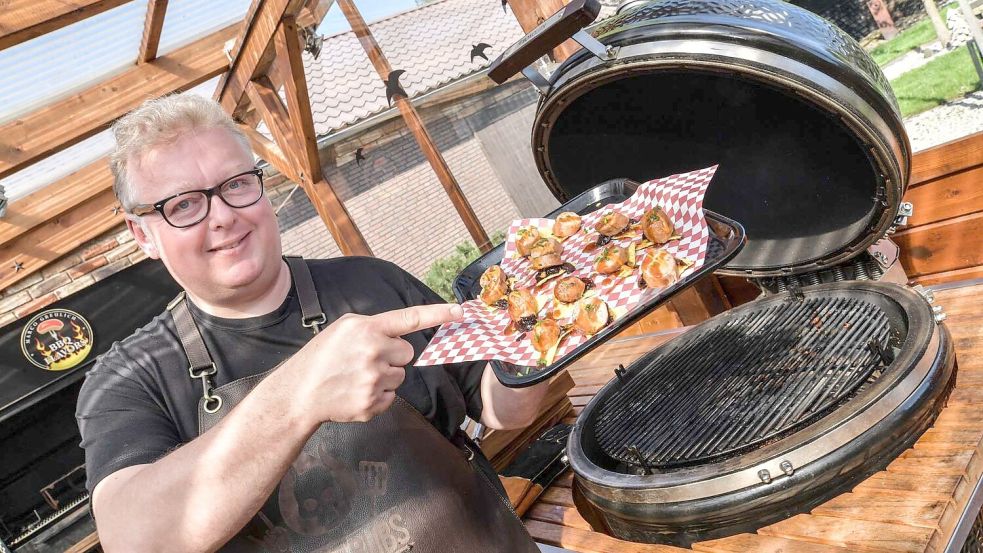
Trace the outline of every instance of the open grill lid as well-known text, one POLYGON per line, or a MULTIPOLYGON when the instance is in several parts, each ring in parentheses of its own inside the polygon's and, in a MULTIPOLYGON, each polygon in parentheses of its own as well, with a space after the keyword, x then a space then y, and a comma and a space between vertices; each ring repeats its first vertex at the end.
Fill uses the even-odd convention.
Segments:
MULTIPOLYGON (((548 80, 527 68, 524 72, 543 93, 532 132, 533 155, 550 190, 563 202, 604 180, 623 176, 640 181, 720 163, 704 206, 742 223, 747 230, 748 246, 720 272, 752 276, 776 276, 814 271, 857 255, 886 233, 894 222, 909 175, 910 148, 890 86, 876 65, 851 37, 813 13, 778 0, 735 1, 666 0, 638 4, 572 37, 585 46, 558 67, 548 80)), ((502 81, 569 35, 569 21, 591 13, 596 0, 578 0, 565 7, 567 26, 556 16, 506 52, 493 65, 489 76, 502 81)))

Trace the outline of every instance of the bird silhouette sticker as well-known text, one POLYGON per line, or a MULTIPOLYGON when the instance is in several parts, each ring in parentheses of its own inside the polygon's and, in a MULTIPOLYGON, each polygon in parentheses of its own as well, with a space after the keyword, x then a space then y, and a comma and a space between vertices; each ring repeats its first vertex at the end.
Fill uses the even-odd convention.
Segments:
POLYGON ((363 154, 363 149, 364 148, 360 147, 356 149, 355 154, 355 158, 357 166, 360 166, 362 161, 366 159, 364 155, 363 154))
POLYGON ((385 82, 386 84, 386 94, 389 105, 392 106, 392 99, 398 95, 407 98, 407 94, 399 82, 399 79, 406 71, 397 69, 390 72, 385 82))
POLYGON ((476 57, 479 57, 488 62, 488 58, 485 52, 488 48, 491 48, 491 45, 482 42, 472 46, 470 53, 470 61, 473 62, 476 57))

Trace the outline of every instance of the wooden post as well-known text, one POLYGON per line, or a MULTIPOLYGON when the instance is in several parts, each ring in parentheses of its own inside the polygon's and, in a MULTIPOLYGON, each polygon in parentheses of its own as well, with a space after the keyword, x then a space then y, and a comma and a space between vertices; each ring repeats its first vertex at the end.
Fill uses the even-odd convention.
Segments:
POLYGON ((944 47, 948 46, 951 40, 951 36, 947 27, 939 12, 934 0, 923 0, 923 4, 936 32, 937 36, 944 47))
POLYGON ((276 57, 274 64, 278 66, 284 81, 284 94, 288 104, 285 109, 270 80, 264 76, 248 84, 247 92, 260 113, 271 118, 266 122, 273 132, 275 123, 280 130, 273 133, 288 161, 294 163, 295 172, 300 178, 299 182, 344 255, 357 255, 372 256, 372 251, 340 199, 322 174, 308 92, 295 17, 287 15, 283 17, 274 37, 276 57), (263 90, 269 96, 264 103, 261 97, 263 90))
MULTIPOLYGON (((529 33, 542 22, 565 6, 570 0, 507 0, 524 33, 529 33)), ((564 60, 582 47, 570 38, 555 48, 551 56, 558 63, 564 60)))
MULTIPOLYGON (((442 156, 437 149, 418 114, 407 97, 397 95, 393 100, 407 125, 451 200, 480 251, 487 252, 492 246, 487 234, 484 230, 442 156)), ((337 0, 339 5, 373 65, 383 81, 388 79, 392 69, 357 8, 352 0, 337 0)))
POLYGON ((891 15, 883 0, 868 0, 867 5, 884 39, 890 39, 897 35, 898 32, 891 15))
POLYGON ((970 55, 973 59, 978 75, 983 82, 983 71, 981 71, 980 58, 983 52, 983 29, 981 29, 980 20, 975 17, 973 10, 970 4, 969 0, 958 0, 958 4, 969 28, 974 41, 976 45, 976 50, 974 53, 973 48, 969 48, 970 55))

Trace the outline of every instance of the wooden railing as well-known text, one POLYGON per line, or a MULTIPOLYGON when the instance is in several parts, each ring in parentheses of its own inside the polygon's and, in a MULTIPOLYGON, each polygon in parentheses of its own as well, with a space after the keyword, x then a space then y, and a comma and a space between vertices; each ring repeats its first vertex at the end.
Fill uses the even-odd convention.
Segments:
POLYGON ((983 132, 922 151, 914 156, 911 183, 904 199, 914 204, 914 216, 909 219, 909 225, 893 236, 902 249, 901 262, 913 283, 932 284, 979 278, 983 278, 983 132))

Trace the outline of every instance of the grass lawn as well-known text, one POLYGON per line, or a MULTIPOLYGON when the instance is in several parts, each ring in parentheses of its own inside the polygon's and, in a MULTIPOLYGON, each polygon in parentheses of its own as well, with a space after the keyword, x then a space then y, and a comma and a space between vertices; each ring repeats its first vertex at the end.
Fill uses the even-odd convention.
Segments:
MULTIPOLYGON (((894 38, 875 47, 870 53, 875 62, 882 67, 887 63, 914 49, 919 46, 937 40, 937 35, 931 22, 927 17, 901 32, 894 38)), ((952 6, 942 9, 942 17, 944 21, 950 7, 952 6)))
POLYGON ((980 88, 980 81, 975 71, 967 46, 963 46, 955 51, 942 55, 929 63, 902 75, 891 83, 900 105, 903 116, 907 117, 965 95, 980 88))

